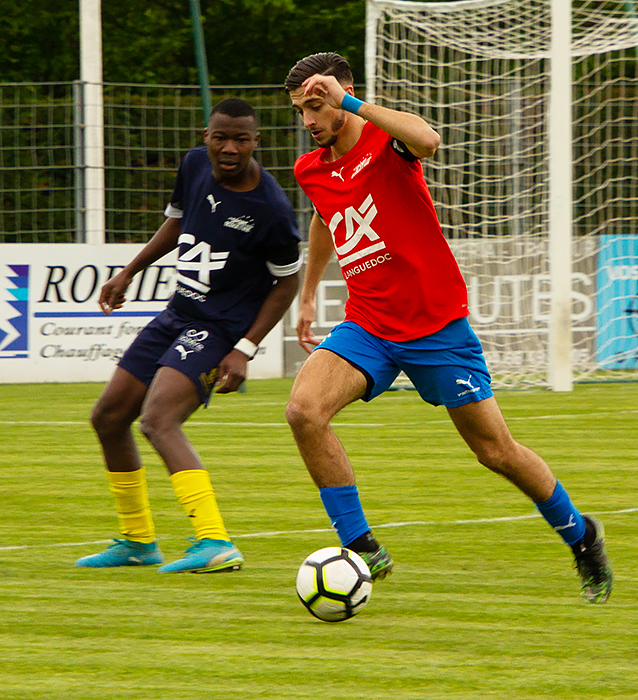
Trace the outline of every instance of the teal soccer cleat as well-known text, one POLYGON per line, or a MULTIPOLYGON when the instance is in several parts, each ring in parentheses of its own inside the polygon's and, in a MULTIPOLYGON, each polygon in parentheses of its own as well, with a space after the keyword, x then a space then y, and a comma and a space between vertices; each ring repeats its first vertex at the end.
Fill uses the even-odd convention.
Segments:
POLYGON ((114 538, 114 543, 102 552, 80 558, 75 562, 75 566, 83 567, 98 568, 129 566, 146 566, 159 564, 163 563, 163 556, 157 543, 144 543, 114 538))
POLYGON ((238 570, 242 567, 244 560, 240 552, 231 541, 204 538, 206 539, 196 540, 192 546, 187 549, 183 558, 165 565, 158 569, 158 573, 177 573, 182 572, 203 573, 238 570))

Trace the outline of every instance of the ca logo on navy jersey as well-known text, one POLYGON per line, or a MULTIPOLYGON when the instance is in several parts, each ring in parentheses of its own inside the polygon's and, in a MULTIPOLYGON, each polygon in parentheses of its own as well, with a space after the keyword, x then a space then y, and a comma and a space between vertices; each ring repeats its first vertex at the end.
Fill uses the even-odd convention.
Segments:
POLYGON ((197 243, 194 235, 187 233, 182 233, 178 240, 178 246, 191 246, 180 254, 177 264, 177 281, 182 285, 204 294, 210 292, 210 273, 225 268, 230 251, 212 252, 210 244, 204 241, 197 243))

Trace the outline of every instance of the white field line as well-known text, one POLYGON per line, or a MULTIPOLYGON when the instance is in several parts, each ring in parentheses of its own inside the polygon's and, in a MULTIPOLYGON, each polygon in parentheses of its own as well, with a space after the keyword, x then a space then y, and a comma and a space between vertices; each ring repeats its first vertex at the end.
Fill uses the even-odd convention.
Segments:
MULTIPOLYGON (((555 414, 528 416, 512 416, 506 417, 506 422, 523 421, 579 419, 588 417, 595 418, 616 417, 620 415, 631 415, 638 414, 638 409, 626 409, 617 411, 601 412, 593 412, 574 414, 555 414)), ((356 422, 332 422, 331 425, 338 427, 375 428, 380 427, 427 426, 437 424, 450 424, 450 418, 443 419, 403 422, 399 421, 395 422, 366 423, 356 422)), ((289 427, 286 422, 213 421, 200 421, 195 420, 186 422, 186 426, 205 427, 211 426, 218 427, 223 426, 240 428, 267 427, 289 427)), ((0 420, 0 426, 47 426, 54 427, 77 426, 89 426, 88 417, 87 420, 77 421, 54 421, 0 420)))
MULTIPOLYGON (((373 525, 372 530, 403 527, 434 526, 442 527, 457 525, 489 524, 493 523, 510 522, 540 518, 540 513, 534 512, 526 515, 473 519, 468 519, 444 521, 412 521, 388 523, 373 525)), ((288 536, 334 532, 331 527, 312 529, 271 531, 233 535, 233 540, 252 538, 266 538, 280 536, 288 536)), ((45 548, 58 548, 87 546, 101 544, 109 544, 114 540, 99 540, 79 542, 54 543, 30 545, 22 545, 0 546, 0 551, 9 551, 45 548)), ((638 513, 638 507, 599 512, 595 515, 613 515, 633 513, 638 513)), ((160 537, 159 540, 176 539, 167 537, 160 537)))

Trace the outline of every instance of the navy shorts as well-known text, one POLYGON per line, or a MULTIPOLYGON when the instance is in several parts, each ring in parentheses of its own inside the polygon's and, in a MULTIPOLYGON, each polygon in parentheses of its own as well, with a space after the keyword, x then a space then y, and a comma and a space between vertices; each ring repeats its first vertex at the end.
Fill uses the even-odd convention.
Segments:
POLYGON ((405 372, 423 399, 434 406, 441 405, 451 408, 486 399, 493 395, 490 384, 491 378, 485 362, 480 342, 465 317, 451 322, 438 332, 422 338, 404 342, 393 342, 374 336, 354 322, 346 321, 336 326, 327 337, 315 348, 329 350, 347 361, 367 377, 368 387, 362 400, 369 401, 388 389, 401 371, 405 372))
POLYGON ((172 367, 187 376, 194 383, 203 404, 208 403, 217 374, 217 368, 221 361, 233 348, 235 342, 219 331, 218 325, 210 321, 197 320, 180 314, 168 308, 163 311, 144 328, 123 355, 118 365, 149 386, 160 366, 172 367))

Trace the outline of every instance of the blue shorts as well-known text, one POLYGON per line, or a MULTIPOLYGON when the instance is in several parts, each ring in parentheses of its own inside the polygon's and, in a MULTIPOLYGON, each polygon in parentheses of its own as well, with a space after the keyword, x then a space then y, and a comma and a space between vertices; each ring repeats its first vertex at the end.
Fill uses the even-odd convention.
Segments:
POLYGON ((219 325, 211 321, 203 321, 184 316, 167 307, 143 329, 124 354, 118 365, 149 386, 160 366, 172 367, 187 376, 195 385, 202 403, 208 403, 217 374, 217 368, 222 359, 231 351, 236 341, 229 338, 219 329, 219 325))
POLYGON ((485 362, 480 342, 466 318, 453 321, 437 332, 426 337, 404 342, 393 342, 374 336, 355 323, 348 321, 338 324, 316 349, 330 350, 358 369, 366 376, 368 385, 363 401, 369 401, 388 389, 401 371, 405 372, 423 399, 434 406, 441 405, 451 408, 486 399, 493 395, 490 384, 491 378, 485 362))

